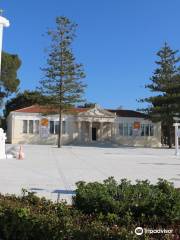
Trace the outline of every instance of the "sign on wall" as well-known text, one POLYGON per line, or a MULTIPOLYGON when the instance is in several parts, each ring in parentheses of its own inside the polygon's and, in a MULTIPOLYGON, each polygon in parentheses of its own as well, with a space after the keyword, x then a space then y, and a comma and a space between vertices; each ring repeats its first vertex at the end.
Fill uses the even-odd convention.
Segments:
POLYGON ((134 122, 133 127, 133 136, 139 136, 140 134, 140 122, 134 122))
POLYGON ((40 137, 43 138, 48 138, 49 134, 49 125, 48 127, 49 123, 49 120, 46 118, 42 118, 40 122, 40 137))
POLYGON ((42 127, 43 126, 46 126, 47 127, 49 123, 49 120, 46 118, 42 118, 40 123, 42 127))
POLYGON ((140 129, 140 122, 134 122, 133 127, 133 129, 140 129))

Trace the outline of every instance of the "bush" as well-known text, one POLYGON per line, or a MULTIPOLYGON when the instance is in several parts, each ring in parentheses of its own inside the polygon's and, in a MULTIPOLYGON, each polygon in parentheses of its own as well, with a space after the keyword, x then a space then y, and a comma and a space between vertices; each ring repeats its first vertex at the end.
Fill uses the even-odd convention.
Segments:
POLYGON ((73 198, 74 202, 74 206, 81 211, 86 214, 93 214, 97 216, 102 215, 108 222, 112 222, 118 224, 131 224, 135 223, 141 226, 148 225, 155 228, 157 225, 166 226, 172 224, 176 224, 180 222, 180 191, 174 188, 173 185, 165 180, 160 179, 156 185, 152 185, 149 181, 137 181, 136 184, 131 184, 131 182, 124 179, 122 179, 119 185, 113 178, 110 178, 101 183, 96 182, 92 183, 78 182, 77 185, 76 196, 73 198))
POLYGON ((151 229, 162 228, 173 229, 178 237, 179 227, 180 193, 169 183, 160 179, 157 185, 152 185, 147 181, 138 181, 134 186, 128 180, 122 180, 119 185, 112 177, 100 184, 96 182, 92 183, 79 182, 74 199, 74 204, 70 206, 63 202, 59 203, 54 203, 44 198, 39 198, 32 193, 23 190, 23 194, 20 198, 14 195, 6 196, 0 195, 0 239, 7 240, 86 240, 125 240, 148 239, 154 240, 157 239, 173 239, 172 235, 151 235, 135 236, 134 229, 138 226, 146 227, 151 229))

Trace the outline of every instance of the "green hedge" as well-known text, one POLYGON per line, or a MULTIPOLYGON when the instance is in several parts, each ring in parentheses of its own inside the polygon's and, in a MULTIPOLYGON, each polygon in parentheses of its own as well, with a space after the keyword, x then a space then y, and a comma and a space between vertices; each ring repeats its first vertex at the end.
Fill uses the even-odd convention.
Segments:
POLYGON ((127 224, 138 223, 140 226, 144 224, 149 225, 155 227, 159 224, 163 226, 179 223, 180 219, 180 191, 174 188, 173 185, 165 180, 160 179, 156 185, 152 185, 149 181, 137 181, 134 185, 129 181, 122 179, 119 185, 113 178, 109 178, 102 183, 94 182, 96 183, 89 183, 81 182, 77 183, 76 195, 74 198, 74 206, 78 209, 87 214, 95 214, 96 216, 103 215, 107 219, 113 220, 116 224, 127 224))
POLYGON ((125 240, 148 239, 173 239, 179 235, 180 207, 180 192, 166 181, 160 180, 157 185, 152 185, 147 181, 138 182, 134 185, 123 179, 119 185, 112 177, 100 184, 101 183, 89 183, 79 182, 77 185, 76 195, 73 199, 73 205, 69 206, 65 203, 53 203, 43 198, 39 198, 33 194, 24 190, 21 197, 0 195, 0 239, 7 240, 67 240, 125 240), (150 228, 165 228, 174 230, 174 235, 151 235, 135 236, 134 229, 138 226, 150 228))

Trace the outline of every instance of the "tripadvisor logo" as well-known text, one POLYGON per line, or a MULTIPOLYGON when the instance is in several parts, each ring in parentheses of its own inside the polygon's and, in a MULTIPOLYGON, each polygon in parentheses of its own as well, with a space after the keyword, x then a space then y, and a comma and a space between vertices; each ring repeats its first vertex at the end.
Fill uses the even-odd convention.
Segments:
POLYGON ((141 227, 137 227, 135 230, 135 234, 138 235, 142 235, 143 233, 143 228, 141 227))
POLYGON ((142 227, 137 227, 135 230, 135 234, 138 235, 142 235, 143 233, 148 234, 172 234, 173 232, 173 230, 171 229, 145 229, 147 228, 143 229, 142 227))

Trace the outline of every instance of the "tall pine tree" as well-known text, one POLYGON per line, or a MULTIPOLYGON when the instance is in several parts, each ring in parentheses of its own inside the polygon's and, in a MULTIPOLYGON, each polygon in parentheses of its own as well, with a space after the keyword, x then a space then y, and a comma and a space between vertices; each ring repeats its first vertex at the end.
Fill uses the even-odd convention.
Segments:
POLYGON ((2 65, 1 69, 0 86, 0 103, 2 103, 3 99, 10 96, 11 94, 16 92, 18 91, 18 87, 20 83, 20 81, 17 77, 17 72, 21 65, 21 61, 18 56, 18 55, 11 54, 6 52, 2 52, 2 65))
POLYGON ((58 142, 58 147, 60 148, 62 144, 62 116, 64 109, 83 101, 82 98, 84 91, 86 85, 84 84, 82 80, 85 76, 82 64, 77 64, 74 55, 72 51, 72 43, 74 39, 77 26, 77 24, 73 23, 68 18, 60 16, 56 18, 56 29, 48 31, 48 34, 51 38, 52 43, 48 54, 47 65, 46 67, 42 69, 44 73, 44 77, 42 81, 40 81, 40 89, 44 95, 51 97, 51 101, 46 102, 59 110, 59 119, 58 142))
POLYGON ((178 51, 172 50, 166 42, 163 47, 156 53, 159 59, 156 63, 157 64, 157 68, 154 72, 153 76, 151 78, 151 83, 145 86, 147 88, 152 92, 158 93, 156 94, 158 95, 143 99, 139 101, 149 103, 149 106, 145 109, 143 109, 149 116, 152 120, 157 121, 161 121, 162 128, 168 140, 168 145, 170 149, 172 146, 172 138, 173 126, 174 118, 180 116, 180 73, 178 65, 180 58, 176 56, 178 51))

